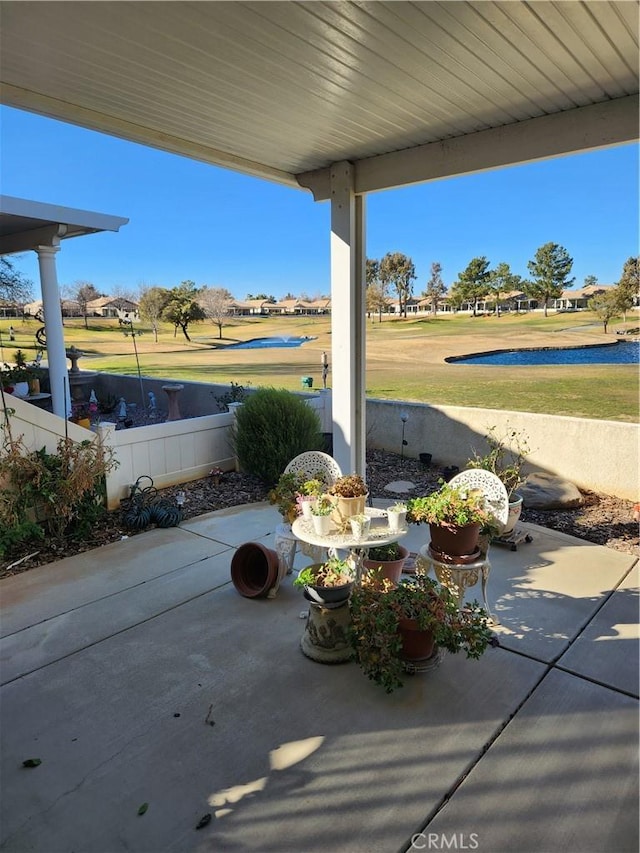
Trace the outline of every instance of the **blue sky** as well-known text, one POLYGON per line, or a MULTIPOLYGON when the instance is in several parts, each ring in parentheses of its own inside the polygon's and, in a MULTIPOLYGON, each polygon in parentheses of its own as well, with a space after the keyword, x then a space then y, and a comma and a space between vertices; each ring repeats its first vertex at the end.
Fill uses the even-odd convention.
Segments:
MULTIPOLYGON (((314 202, 309 194, 3 106, 0 110, 0 189, 4 194, 126 217, 131 221, 117 234, 101 234, 65 241, 58 257, 58 281, 71 288, 77 280, 89 281, 106 294, 117 288, 136 292, 142 284, 172 287, 188 278, 202 285, 227 287, 237 299, 258 291, 280 297, 286 293, 329 294, 329 204, 314 202)), ((592 274, 603 284, 618 281, 625 259, 638 253, 638 146, 631 145, 369 195, 367 202, 367 257, 380 258, 388 251, 401 251, 413 259, 418 277, 413 289, 417 295, 424 289, 433 260, 442 263, 444 283, 450 285, 473 257, 484 254, 493 266, 505 260, 517 274, 527 277, 527 263, 542 244, 552 241, 565 247, 574 260, 575 287, 592 274)), ((35 283, 34 294, 39 297, 36 253, 16 257, 16 266, 35 283)))

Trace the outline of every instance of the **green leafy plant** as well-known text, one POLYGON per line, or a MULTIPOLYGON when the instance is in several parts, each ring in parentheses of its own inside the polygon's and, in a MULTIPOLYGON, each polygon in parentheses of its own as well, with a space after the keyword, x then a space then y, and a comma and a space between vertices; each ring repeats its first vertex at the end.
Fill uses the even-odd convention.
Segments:
POLYGON ((407 522, 415 524, 428 523, 447 527, 480 523, 483 531, 496 527, 492 516, 485 508, 485 497, 482 490, 452 485, 441 480, 441 488, 430 495, 410 499, 407 504, 407 522))
POLYGON ((220 395, 215 395, 211 392, 220 412, 229 412, 229 404, 238 402, 243 403, 247 397, 247 393, 244 387, 238 383, 231 381, 230 384, 230 390, 220 395))
POLYGON ((396 542, 372 547, 368 551, 367 559, 371 561, 377 561, 386 562, 398 560, 400 559, 402 555, 401 546, 396 542))
POLYGON ((322 495, 311 505, 311 515, 324 516, 330 515, 333 510, 334 505, 330 498, 326 495, 322 495))
POLYGON ((299 397, 283 389, 261 388, 249 396, 242 406, 238 408, 233 433, 233 443, 242 469, 260 478, 268 485, 274 485, 290 460, 308 450, 323 450, 324 442, 317 413, 299 397))
POLYGON ((487 614, 476 601, 460 609, 448 589, 422 573, 394 585, 375 570, 364 573, 360 584, 353 588, 349 604, 351 615, 350 639, 355 659, 367 677, 384 688, 389 693, 403 685, 405 662, 401 659, 402 643, 399 627, 402 619, 415 620, 420 631, 432 631, 436 645, 453 653, 464 651, 469 658, 478 659, 494 639, 487 622, 487 614))
POLYGON ((399 501, 394 504, 388 508, 389 511, 396 512, 406 512, 408 508, 406 502, 399 501))
POLYGON ((368 488, 363 479, 360 475, 354 473, 339 477, 328 489, 329 494, 342 497, 360 497, 368 494, 368 488))
POLYGON ((327 488, 327 484, 318 472, 312 477, 308 472, 285 472, 280 475, 276 484, 268 494, 269 501, 277 506, 285 521, 289 523, 293 522, 301 510, 300 505, 302 499, 318 497, 324 493, 327 488))
POLYGON ((470 468, 486 470, 496 475, 502 482, 511 500, 517 489, 524 481, 522 472, 526 459, 530 452, 530 448, 526 434, 507 425, 506 432, 502 435, 498 434, 497 427, 490 427, 484 439, 488 447, 488 452, 482 455, 474 450, 474 454, 468 461, 466 467, 470 468))
POLYGON ((297 587, 315 586, 320 587, 337 587, 353 582, 354 576, 351 564, 346 560, 335 557, 321 563, 311 565, 300 571, 292 584, 297 587))

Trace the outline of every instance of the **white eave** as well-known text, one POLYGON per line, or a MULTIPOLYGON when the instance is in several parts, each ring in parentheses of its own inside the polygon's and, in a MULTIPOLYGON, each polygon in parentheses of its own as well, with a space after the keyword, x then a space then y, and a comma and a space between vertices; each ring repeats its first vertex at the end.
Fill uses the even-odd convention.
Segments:
POLYGON ((51 245, 55 241, 88 234, 106 231, 116 232, 130 220, 125 218, 94 212, 58 206, 4 195, 0 195, 0 255, 9 254, 34 249, 40 245, 51 245))

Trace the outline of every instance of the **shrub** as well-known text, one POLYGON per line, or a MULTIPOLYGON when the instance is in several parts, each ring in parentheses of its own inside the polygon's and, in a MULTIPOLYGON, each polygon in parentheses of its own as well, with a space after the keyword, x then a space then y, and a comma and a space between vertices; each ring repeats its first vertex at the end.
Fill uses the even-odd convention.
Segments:
POLYGON ((281 473, 292 458, 306 451, 323 449, 324 443, 317 414, 300 398, 284 389, 262 388, 250 396, 238 410, 233 435, 235 449, 241 469, 256 476, 269 486, 275 485, 281 473))

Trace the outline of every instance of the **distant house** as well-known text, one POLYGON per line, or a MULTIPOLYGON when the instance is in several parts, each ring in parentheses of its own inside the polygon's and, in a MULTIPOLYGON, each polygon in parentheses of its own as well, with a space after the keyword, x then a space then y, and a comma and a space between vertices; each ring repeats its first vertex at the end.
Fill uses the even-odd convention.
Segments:
POLYGON ((229 314, 236 316, 247 316, 264 315, 268 313, 266 309, 270 306, 265 300, 247 300, 243 301, 237 300, 232 300, 229 304, 229 314))
POLYGON ((123 319, 138 319, 138 305, 134 302, 120 297, 102 296, 87 302, 87 312, 89 316, 123 319))
POLYGON ((23 309, 18 304, 7 301, 0 300, 0 317, 19 317, 23 315, 23 309))
POLYGON ((550 307, 560 310, 580 310, 587 309, 589 300, 595 296, 609 292, 616 286, 608 285, 594 284, 578 289, 569 289, 563 291, 560 298, 551 300, 550 307))
MULTIPOLYGON (((63 317, 82 317, 82 312, 79 303, 74 300, 61 300, 61 312, 63 317)), ((25 304, 24 309, 24 315, 34 317, 42 317, 43 304, 42 300, 37 300, 33 302, 25 304)))

